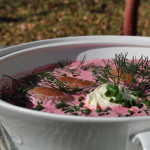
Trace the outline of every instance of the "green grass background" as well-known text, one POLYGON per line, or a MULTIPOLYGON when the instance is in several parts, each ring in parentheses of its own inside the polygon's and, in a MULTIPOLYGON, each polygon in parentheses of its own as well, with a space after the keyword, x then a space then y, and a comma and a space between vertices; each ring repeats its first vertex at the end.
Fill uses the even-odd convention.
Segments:
MULTIPOLYGON (((0 45, 14 45, 32 41, 53 38, 73 36, 100 35, 123 35, 123 21, 125 4, 125 0, 0 0, 0 45)), ((150 0, 141 0, 138 15, 138 23, 137 36, 150 36, 150 0)))

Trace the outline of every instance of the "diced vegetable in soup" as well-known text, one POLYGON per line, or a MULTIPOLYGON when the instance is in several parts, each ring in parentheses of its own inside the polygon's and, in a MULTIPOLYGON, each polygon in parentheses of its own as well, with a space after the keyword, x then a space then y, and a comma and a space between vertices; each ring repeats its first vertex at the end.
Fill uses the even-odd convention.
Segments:
POLYGON ((8 78, 12 80, 12 84, 9 86, 5 84, 1 90, 1 97, 3 100, 18 106, 24 107, 38 111, 57 114, 80 116, 99 117, 120 117, 141 116, 145 116, 150 115, 150 62, 148 58, 143 56, 137 60, 135 56, 131 59, 127 59, 127 54, 121 54, 115 55, 113 59, 103 59, 85 60, 85 56, 83 60, 70 62, 67 60, 62 60, 55 64, 48 65, 34 69, 32 73, 21 78, 15 78, 5 75, 6 79, 8 78))

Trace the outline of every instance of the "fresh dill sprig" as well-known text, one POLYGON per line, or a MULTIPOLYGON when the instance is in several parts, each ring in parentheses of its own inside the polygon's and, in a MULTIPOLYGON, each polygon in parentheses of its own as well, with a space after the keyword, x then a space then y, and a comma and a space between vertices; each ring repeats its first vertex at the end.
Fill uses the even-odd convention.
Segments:
POLYGON ((38 75, 44 83, 51 87, 59 90, 65 93, 72 94, 74 94, 82 90, 78 88, 72 88, 66 83, 59 81, 57 77, 51 72, 48 72, 38 75))
POLYGON ((41 79, 37 76, 42 73, 33 73, 24 77, 16 79, 20 82, 20 83, 30 87, 34 87, 37 86, 37 85, 40 80, 41 79))
POLYGON ((72 74, 72 76, 76 76, 80 75, 80 73, 79 69, 82 68, 83 65, 85 61, 86 57, 85 54, 82 59, 81 59, 79 64, 76 68, 72 69, 71 69, 67 67, 66 66, 66 70, 64 70, 72 74))
POLYGON ((60 61, 59 60, 57 64, 56 62, 56 68, 58 68, 54 70, 59 74, 61 73, 62 69, 67 72, 71 73, 73 77, 74 76, 78 76, 80 74, 79 69, 80 68, 81 68, 84 63, 86 58, 85 56, 85 54, 81 60, 80 59, 80 64, 75 68, 74 69, 70 69, 69 67, 71 63, 71 62, 72 61, 67 58, 60 61))
POLYGON ((141 57, 142 58, 138 59, 135 57, 134 57, 130 60, 127 59, 127 53, 125 54, 120 53, 122 54, 116 54, 114 59, 106 61, 104 61, 105 66, 98 66, 93 69, 93 74, 100 83, 104 83, 109 82, 115 84, 113 85, 117 85, 124 86, 122 87, 129 89, 127 90, 140 91, 143 93, 143 97, 149 96, 148 95, 150 91, 150 72, 149 70, 150 66, 150 62, 148 58, 148 57, 141 56, 141 57), (130 77, 130 83, 128 82, 126 82, 128 77, 130 77), (112 70, 116 70, 116 74, 112 73, 112 70), (114 66, 113 68, 111 67, 114 66))
POLYGON ((65 67, 70 65, 71 59, 70 61, 67 57, 66 59, 62 59, 60 62, 59 60, 57 64, 56 62, 56 67, 61 68, 65 68, 65 67))
POLYGON ((84 55, 82 59, 81 58, 80 63, 78 67, 77 68, 83 67, 82 66, 84 63, 86 59, 86 55, 84 55))

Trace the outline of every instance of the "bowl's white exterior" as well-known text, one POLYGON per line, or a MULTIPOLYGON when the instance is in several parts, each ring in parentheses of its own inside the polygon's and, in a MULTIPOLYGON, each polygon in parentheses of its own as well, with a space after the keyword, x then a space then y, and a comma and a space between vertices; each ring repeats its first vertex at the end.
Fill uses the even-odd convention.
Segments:
MULTIPOLYGON (((111 118, 81 117, 61 115, 52 114, 30 110, 9 104, 0 100, 0 118, 1 122, 13 139, 20 150, 91 150, 140 150, 142 149, 140 145, 135 145, 131 143, 131 138, 137 133, 150 130, 150 116, 143 117, 123 118, 111 118)), ((136 55, 138 59, 142 54, 146 56, 150 55, 150 38, 142 37, 114 36, 90 36, 88 37, 76 37, 57 39, 48 40, 33 42, 12 47, 6 49, 0 53, 0 78, 5 74, 10 76, 20 72, 25 72, 46 64, 53 63, 66 58, 66 57, 72 60, 80 60, 85 54, 87 59, 108 58, 112 58, 115 54, 123 52, 128 52, 129 59, 136 55)))

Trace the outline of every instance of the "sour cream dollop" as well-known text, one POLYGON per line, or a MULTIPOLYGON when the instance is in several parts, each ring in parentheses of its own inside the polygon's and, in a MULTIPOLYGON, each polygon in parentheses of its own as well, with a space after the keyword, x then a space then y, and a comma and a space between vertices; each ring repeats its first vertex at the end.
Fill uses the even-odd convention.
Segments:
MULTIPOLYGON (((107 97, 105 94, 107 90, 106 88, 108 84, 109 83, 104 83, 106 84, 103 84, 98 87, 93 91, 87 95, 86 100, 86 105, 90 107, 91 108, 100 108, 98 107, 102 108, 109 107, 119 106, 120 105, 121 107, 121 104, 113 103, 115 102, 110 102, 110 100, 111 98, 115 99, 115 97, 111 96, 111 97, 107 97)), ((123 99, 132 99, 137 100, 137 97, 136 97, 128 92, 128 91, 123 89, 123 88, 119 86, 119 94, 121 94, 123 99)))

